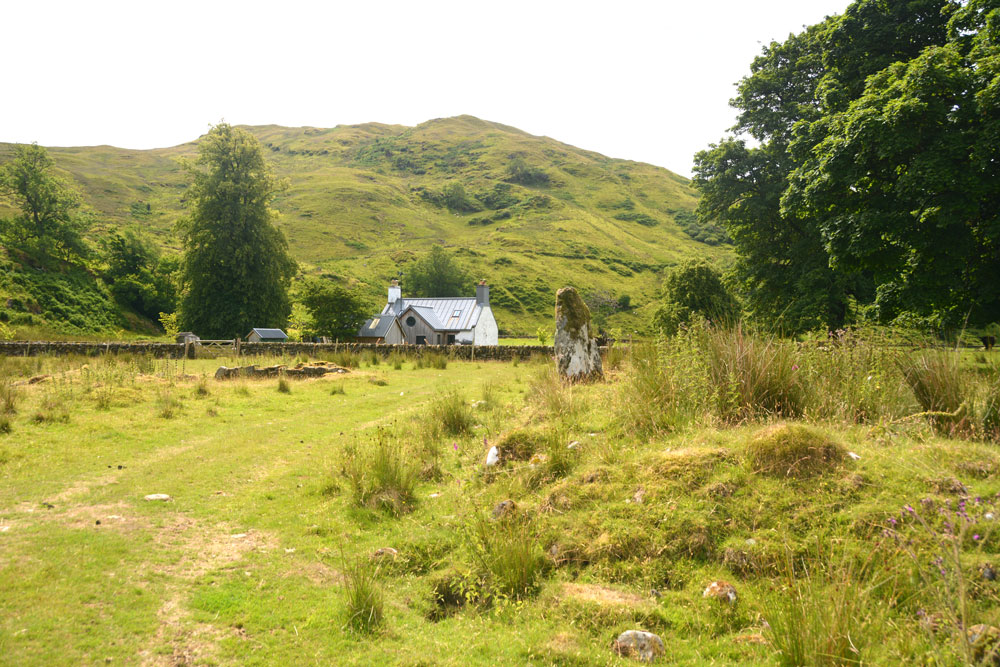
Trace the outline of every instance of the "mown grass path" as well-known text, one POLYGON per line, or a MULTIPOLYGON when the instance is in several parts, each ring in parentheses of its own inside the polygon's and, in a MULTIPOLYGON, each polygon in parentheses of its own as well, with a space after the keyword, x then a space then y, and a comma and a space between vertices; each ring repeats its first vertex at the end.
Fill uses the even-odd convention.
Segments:
MULTIPOLYGON (((473 396, 485 380, 508 382, 524 371, 504 364, 452 364, 447 370, 409 369, 380 367, 324 379, 292 383, 288 395, 276 391, 276 381, 208 383, 208 396, 196 397, 196 379, 144 376, 125 384, 108 410, 95 407, 81 388, 61 379, 29 387, 12 435, 5 436, 9 453, 0 490, 0 586, 5 592, 0 603, 0 664, 78 664, 94 662, 173 664, 204 661, 309 663, 393 661, 392 653, 362 651, 340 627, 337 566, 342 552, 351 557, 378 541, 380 518, 341 507, 343 500, 321 491, 332 482, 340 447, 379 426, 418 418, 431 399, 451 389, 473 396), (31 423, 30 414, 58 397, 69 414, 67 423, 31 423), (152 493, 170 494, 169 503, 142 500, 152 493), (171 419, 161 416, 168 400, 178 403, 171 419), (339 383, 347 393, 330 394, 339 383)), ((186 367, 187 375, 211 371, 208 361, 186 367)), ((392 530, 413 521, 402 519, 392 530)))

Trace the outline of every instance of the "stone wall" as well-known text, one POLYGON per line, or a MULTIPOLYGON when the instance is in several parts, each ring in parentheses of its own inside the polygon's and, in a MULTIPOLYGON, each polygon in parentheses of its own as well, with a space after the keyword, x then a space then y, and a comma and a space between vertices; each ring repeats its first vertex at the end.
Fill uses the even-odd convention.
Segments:
MULTIPOLYGON (((408 358, 416 358, 426 354, 439 353, 457 360, 509 361, 515 358, 526 360, 535 355, 552 357, 554 349, 550 346, 467 346, 461 345, 441 346, 381 345, 357 343, 249 343, 240 343, 240 355, 283 356, 295 356, 304 355, 308 357, 325 356, 345 351, 357 353, 373 351, 383 357, 396 353, 408 358)), ((95 356, 106 354, 128 354, 167 358, 181 358, 185 356, 185 344, 145 342, 106 342, 0 341, 0 356, 76 355, 95 356)), ((231 349, 208 347, 192 346, 188 353, 192 357, 214 357, 233 353, 231 349)))

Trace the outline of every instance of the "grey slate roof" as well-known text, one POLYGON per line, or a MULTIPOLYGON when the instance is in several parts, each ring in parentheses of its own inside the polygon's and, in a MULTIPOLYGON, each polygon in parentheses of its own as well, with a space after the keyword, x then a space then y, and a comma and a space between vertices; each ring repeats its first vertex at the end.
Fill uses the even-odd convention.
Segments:
MULTIPOLYGON (((269 339, 274 338, 287 339, 287 335, 280 329, 266 328, 253 328, 250 333, 256 332, 262 339, 269 339)), ((247 337, 249 338, 249 333, 247 337)))
POLYGON ((358 332, 358 337, 368 337, 381 338, 385 337, 392 325, 395 319, 393 315, 381 315, 368 319, 358 332), (375 326, 371 326, 374 322, 375 326))
MULTIPOLYGON (((454 298, 400 298, 402 305, 400 313, 412 306, 436 331, 461 331, 473 329, 478 322, 482 309, 476 302, 475 297, 458 297, 454 298), (454 316, 455 311, 460 311, 458 317, 454 316)), ((382 315, 392 314, 392 306, 388 304, 383 308, 382 315)))

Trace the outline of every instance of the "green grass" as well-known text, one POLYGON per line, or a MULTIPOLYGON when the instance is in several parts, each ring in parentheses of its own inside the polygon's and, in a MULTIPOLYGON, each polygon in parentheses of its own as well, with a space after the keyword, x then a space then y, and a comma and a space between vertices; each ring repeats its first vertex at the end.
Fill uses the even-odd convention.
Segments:
MULTIPOLYGON (((411 128, 373 123, 332 128, 252 127, 279 176, 289 178, 290 188, 276 201, 277 221, 288 237, 292 254, 309 274, 335 276, 356 287, 375 304, 384 303, 386 283, 437 242, 451 248, 476 280, 486 278, 492 286, 492 300, 501 330, 531 335, 551 318, 555 291, 568 280, 583 291, 608 293, 613 300, 627 294, 635 307, 609 315, 606 325, 630 331, 645 326, 653 309, 662 269, 695 256, 725 262, 730 255, 727 247, 696 241, 687 230, 697 196, 687 180, 659 167, 608 157, 469 116, 431 120, 411 128), (507 195, 499 198, 491 196, 506 177, 511 156, 521 156, 529 166, 544 170, 551 178, 548 186, 511 184, 507 195), (435 204, 433 195, 458 182, 470 196, 477 195, 499 209, 456 213, 435 204), (489 224, 469 224, 488 216, 489 224)), ((141 225, 168 253, 181 250, 173 225, 182 214, 187 180, 176 159, 195 155, 194 143, 147 151, 99 147, 49 149, 58 168, 73 182, 96 213, 94 238, 125 225, 141 225)), ((10 154, 10 145, 0 144, 0 163, 10 154)), ((0 304, 11 294, 0 284, 0 304)), ((0 204, 0 218, 11 212, 0 204)))
MULTIPOLYGON (((656 364, 638 368, 649 356, 631 355, 602 384, 563 386, 547 372, 547 363, 449 362, 444 369, 383 364, 328 378, 295 381, 291 394, 278 393, 274 380, 215 381, 213 370, 238 360, 159 360, 125 357, 0 359, 0 382, 50 374, 48 381, 17 385, 16 411, 6 415, 11 431, 0 435, 0 656, 18 665, 180 660, 219 664, 331 663, 374 664, 635 664, 610 654, 610 639, 628 628, 659 633, 679 664, 798 664, 820 653, 870 664, 957 664, 964 654, 956 622, 1000 625, 1000 584, 980 575, 1000 551, 1000 537, 986 518, 1000 489, 1000 455, 975 432, 960 440, 936 431, 913 395, 892 409, 905 414, 858 422, 847 409, 810 416, 842 399, 816 398, 818 377, 803 383, 805 406, 788 439, 775 442, 769 414, 732 424, 713 400, 679 412, 670 429, 637 429, 621 407, 636 401, 636 376, 676 371, 665 351, 656 364), (474 418, 466 433, 434 434, 429 415, 451 391, 474 418), (709 581, 733 582, 740 596, 732 608, 701 597, 709 581), (826 446, 858 457, 819 457, 813 474, 782 474, 826 446), (32 415, 62 405, 69 420, 34 421, 32 415), (485 469, 486 450, 501 447, 501 465, 485 469), (494 507, 508 499, 517 509, 494 518, 494 507), (921 628, 925 615, 940 619, 936 634, 921 628), (142 500, 151 493, 170 494, 169 503, 142 500), (955 514, 965 494, 967 519, 955 514), (159 416, 168 398, 175 416, 159 416), (390 546, 398 556, 374 556, 390 546), (760 634, 769 644, 743 641, 760 634)), ((965 367, 978 406, 995 369, 991 358, 965 367)), ((798 358, 802 372, 817 358, 798 358)))

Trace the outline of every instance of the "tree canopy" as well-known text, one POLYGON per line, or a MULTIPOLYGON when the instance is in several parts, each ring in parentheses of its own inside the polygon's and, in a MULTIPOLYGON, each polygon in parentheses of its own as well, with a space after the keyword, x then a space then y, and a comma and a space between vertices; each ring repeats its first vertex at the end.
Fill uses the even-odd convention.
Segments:
POLYGON ((291 308, 287 289, 298 267, 288 254, 285 237, 273 224, 269 205, 281 185, 264 159, 259 142, 247 131, 222 123, 213 128, 200 142, 198 160, 188 167, 193 181, 188 193, 190 213, 179 225, 185 250, 180 326, 197 333, 204 338, 226 338, 243 335, 253 327, 285 327, 291 308))
POLYGON ((310 327, 316 335, 326 336, 340 340, 352 339, 357 336, 358 331, 370 313, 369 305, 360 296, 330 281, 316 278, 307 278, 300 288, 300 301, 309 313, 312 320, 310 327))
POLYGON ((434 245, 430 252, 411 265, 406 272, 404 285, 407 293, 420 297, 450 297, 463 296, 464 292, 471 289, 471 281, 468 275, 449 252, 439 245, 434 245))
POLYGON ((22 246, 37 256, 52 256, 62 259, 87 256, 88 250, 81 235, 87 226, 87 218, 79 212, 80 199, 67 182, 51 173, 54 163, 44 147, 32 144, 14 146, 14 158, 0 167, 0 192, 10 197, 22 214, 4 222, 3 233, 6 242, 22 246))
POLYGON ((998 55, 994 26, 1000 19, 996 0, 856 0, 845 12, 765 47, 731 102, 740 112, 734 134, 695 156, 695 183, 703 193, 698 212, 701 219, 722 222, 733 239, 738 258, 736 274, 752 315, 795 332, 817 326, 836 328, 853 320, 860 306, 872 304, 879 318, 888 321, 905 311, 949 323, 968 313, 978 322, 997 318, 997 277, 996 186, 998 55))
POLYGON ((120 303, 154 321, 163 313, 171 313, 176 309, 177 291, 174 282, 174 275, 179 267, 176 258, 164 258, 151 240, 135 230, 128 229, 123 232, 115 232, 102 242, 104 259, 107 265, 103 275, 112 293, 120 303))

